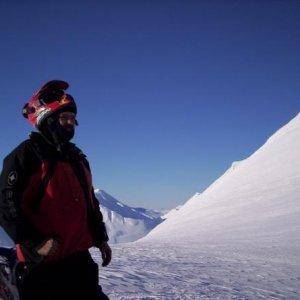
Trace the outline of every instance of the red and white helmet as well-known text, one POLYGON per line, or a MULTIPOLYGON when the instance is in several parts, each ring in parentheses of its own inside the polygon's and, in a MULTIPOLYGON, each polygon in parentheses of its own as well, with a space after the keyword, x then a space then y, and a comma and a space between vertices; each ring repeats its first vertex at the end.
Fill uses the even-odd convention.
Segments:
POLYGON ((59 110, 67 108, 69 110, 77 114, 77 109, 76 104, 72 96, 65 93, 69 86, 67 82, 59 80, 53 80, 48 82, 39 89, 30 99, 24 106, 22 112, 23 116, 34 126, 38 128, 48 116, 59 110))

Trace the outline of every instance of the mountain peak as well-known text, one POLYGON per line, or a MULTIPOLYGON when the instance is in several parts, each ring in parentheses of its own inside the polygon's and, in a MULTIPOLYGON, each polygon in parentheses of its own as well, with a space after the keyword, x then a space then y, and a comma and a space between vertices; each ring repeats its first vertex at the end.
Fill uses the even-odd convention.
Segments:
POLYGON ((142 208, 131 207, 119 201, 109 194, 103 190, 98 188, 94 190, 96 196, 99 201, 104 219, 108 232, 110 242, 114 243, 127 242, 134 241, 144 236, 152 229, 162 221, 160 214, 156 211, 154 211, 142 208))

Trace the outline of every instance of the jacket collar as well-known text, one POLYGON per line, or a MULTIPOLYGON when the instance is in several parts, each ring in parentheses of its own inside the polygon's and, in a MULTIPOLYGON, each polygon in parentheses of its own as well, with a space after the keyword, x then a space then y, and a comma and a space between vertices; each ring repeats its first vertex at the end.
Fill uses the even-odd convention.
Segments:
POLYGON ((31 141, 37 145, 40 149, 39 151, 48 157, 59 157, 63 158, 80 156, 85 157, 86 157, 82 152, 74 143, 68 142, 64 145, 62 153, 58 152, 57 149, 54 144, 51 143, 44 135, 39 132, 32 131, 29 135, 31 141))

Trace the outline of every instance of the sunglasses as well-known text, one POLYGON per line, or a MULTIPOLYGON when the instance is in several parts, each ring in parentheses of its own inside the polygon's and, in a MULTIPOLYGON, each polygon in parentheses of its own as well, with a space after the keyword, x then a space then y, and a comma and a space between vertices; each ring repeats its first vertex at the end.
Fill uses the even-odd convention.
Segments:
POLYGON ((78 121, 76 119, 76 115, 73 113, 64 112, 59 115, 59 120, 62 125, 70 124, 78 126, 76 125, 78 125, 78 121))

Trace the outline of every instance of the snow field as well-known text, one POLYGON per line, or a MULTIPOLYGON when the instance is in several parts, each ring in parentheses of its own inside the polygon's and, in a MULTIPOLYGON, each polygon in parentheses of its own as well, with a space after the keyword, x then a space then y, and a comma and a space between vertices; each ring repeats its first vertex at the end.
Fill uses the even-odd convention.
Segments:
POLYGON ((171 300, 176 299, 180 300, 187 299, 294 299, 300 299, 299 287, 300 285, 299 266, 292 262, 282 261, 265 253, 264 258, 250 255, 244 255, 247 249, 236 248, 232 254, 232 247, 216 245, 204 246, 200 248, 196 245, 177 245, 165 244, 129 243, 125 244, 113 245, 113 259, 111 265, 105 268, 101 267, 100 253, 96 250, 91 251, 93 256, 99 264, 99 279, 104 291, 112 299, 166 299, 171 300))

